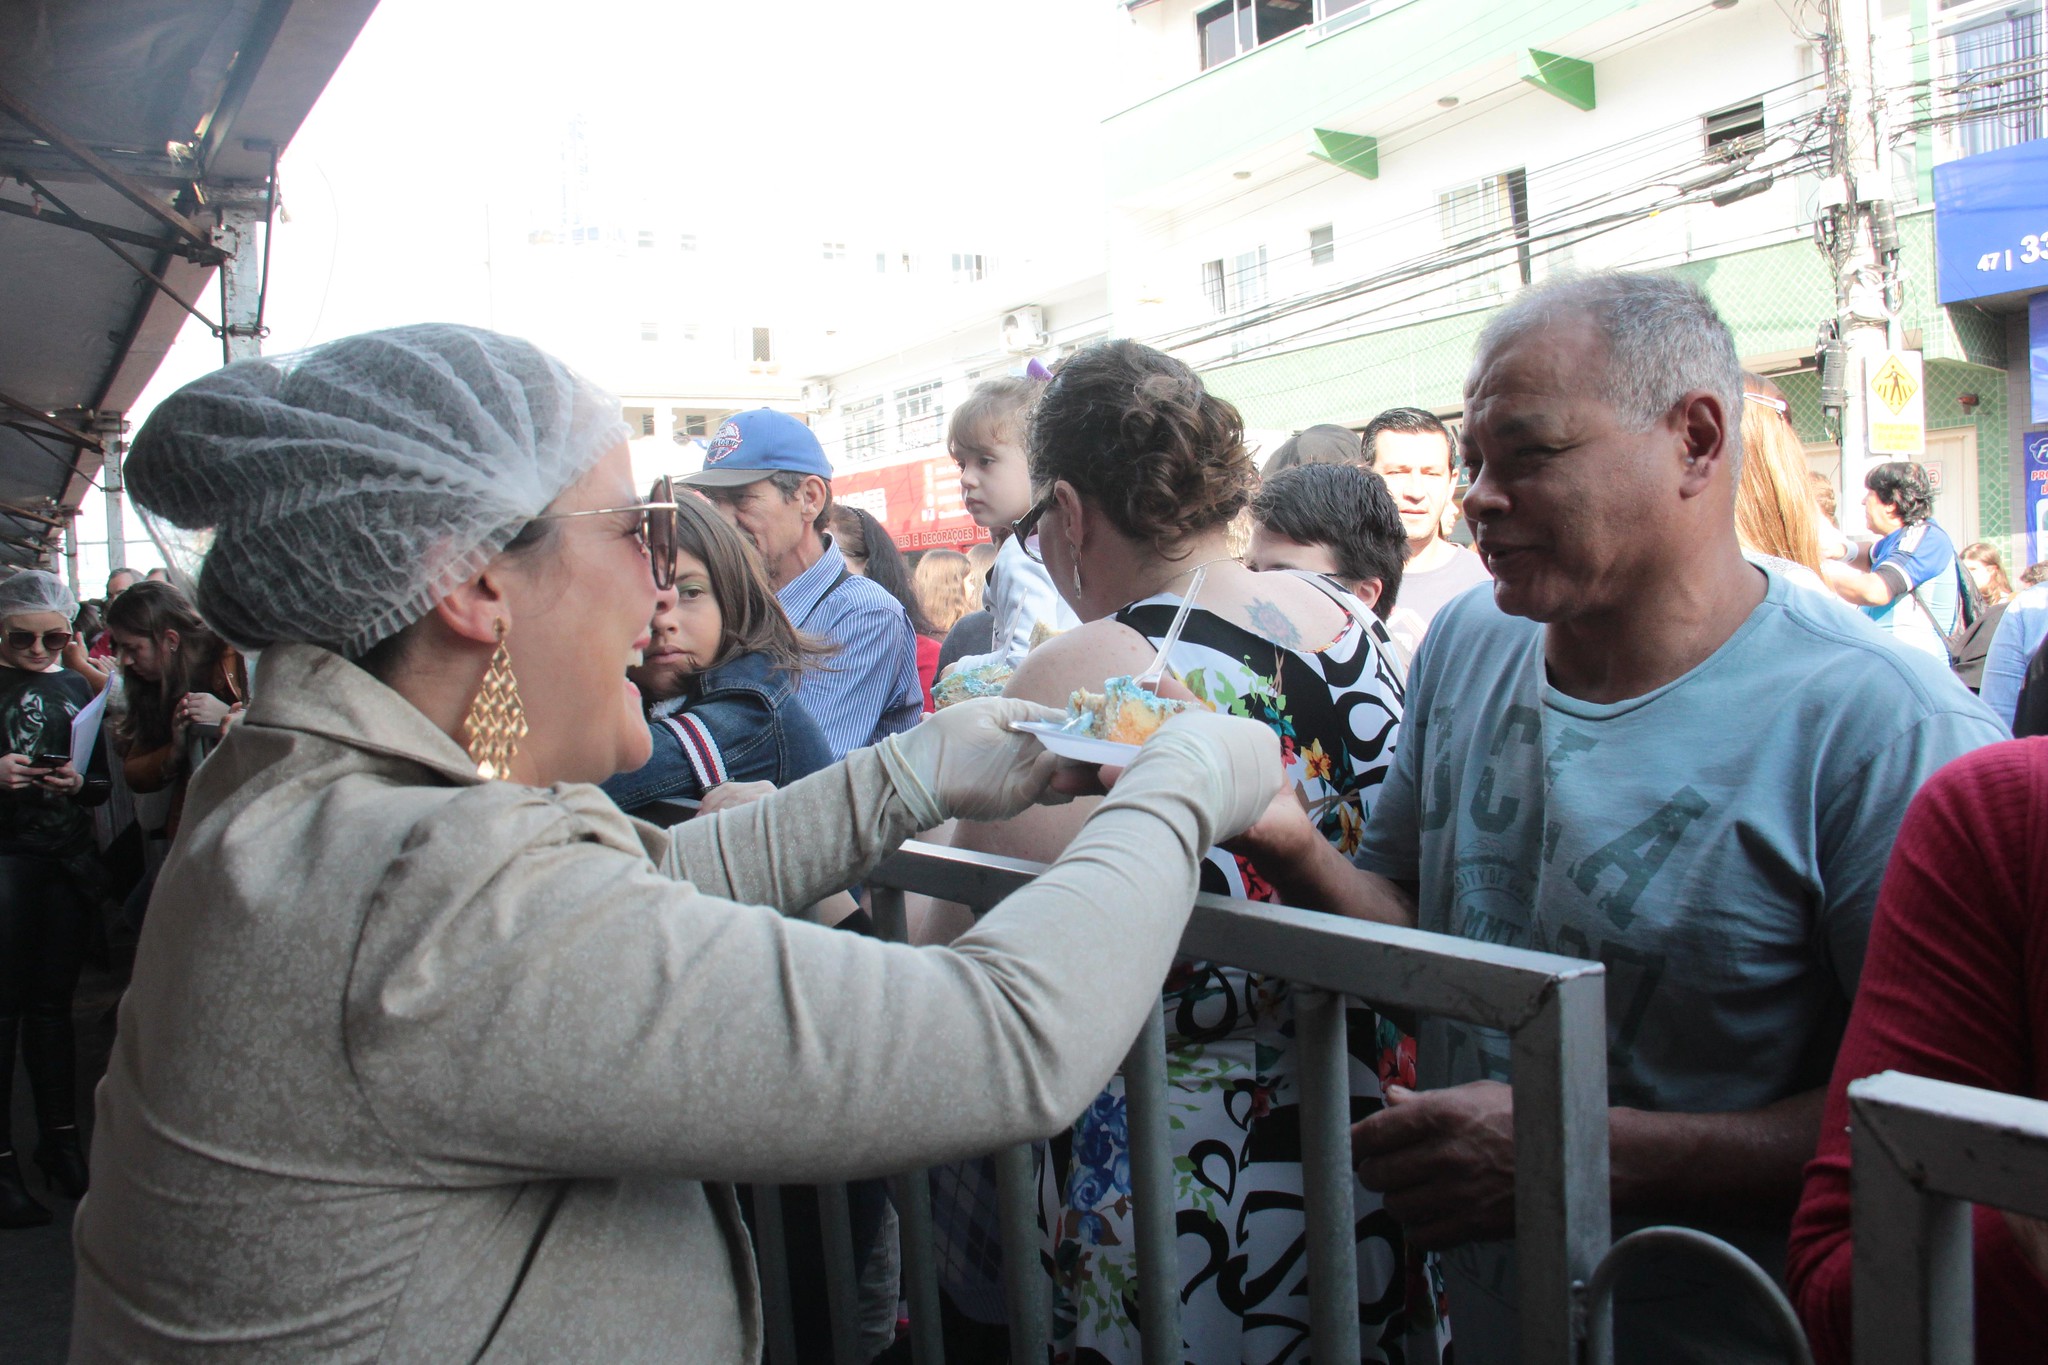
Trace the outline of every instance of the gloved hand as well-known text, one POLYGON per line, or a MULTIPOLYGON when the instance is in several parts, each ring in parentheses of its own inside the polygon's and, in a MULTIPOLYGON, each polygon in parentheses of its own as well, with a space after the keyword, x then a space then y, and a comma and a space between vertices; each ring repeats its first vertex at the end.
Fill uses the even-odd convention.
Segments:
POLYGON ((925 829, 951 818, 982 820, 1006 819, 1036 803, 1058 804, 1072 797, 1051 790, 1048 783, 1061 762, 1032 735, 1007 728, 1016 721, 1061 721, 1063 712, 1020 699, 989 698, 962 702, 940 710, 909 731, 886 738, 874 747, 901 799, 925 829))
POLYGON ((1111 791, 1110 804, 1120 791, 1135 794, 1157 786, 1163 778, 1169 788, 1195 799, 1211 821, 1209 843, 1220 843, 1245 831, 1260 817, 1280 788, 1283 772, 1278 735, 1259 721, 1191 709, 1168 720, 1144 745, 1111 791))

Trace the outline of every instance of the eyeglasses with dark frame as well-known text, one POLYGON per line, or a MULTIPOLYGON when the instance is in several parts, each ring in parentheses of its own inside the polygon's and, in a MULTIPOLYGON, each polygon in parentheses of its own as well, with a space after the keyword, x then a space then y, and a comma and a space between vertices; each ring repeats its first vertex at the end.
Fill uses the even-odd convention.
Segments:
POLYGON ((39 638, 44 652, 53 654, 60 653, 74 639, 74 632, 67 630, 57 630, 42 632, 39 636, 36 632, 10 629, 5 634, 7 647, 16 651, 26 651, 34 647, 39 638))
POLYGON ((1028 558, 1035 562, 1043 563, 1037 527, 1044 514, 1053 506, 1055 494, 1050 491, 1034 504, 1023 517, 1012 523, 1011 532, 1028 558))
POLYGON ((673 587, 675 580, 677 540, 676 524, 678 507, 671 479, 666 476, 656 480, 645 502, 623 506, 579 511, 541 514, 532 520, 552 520, 636 512, 641 513, 641 521, 636 533, 649 559, 656 588, 662 590, 673 587))

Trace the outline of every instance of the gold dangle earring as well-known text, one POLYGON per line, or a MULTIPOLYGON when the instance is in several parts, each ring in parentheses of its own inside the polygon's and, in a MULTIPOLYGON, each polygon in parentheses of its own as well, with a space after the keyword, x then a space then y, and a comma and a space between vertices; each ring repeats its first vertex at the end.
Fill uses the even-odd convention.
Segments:
POLYGON ((497 645, 480 690, 465 719, 468 753, 476 761, 478 776, 487 781, 507 778, 520 741, 530 732, 505 644, 507 629, 502 618, 496 624, 497 645))

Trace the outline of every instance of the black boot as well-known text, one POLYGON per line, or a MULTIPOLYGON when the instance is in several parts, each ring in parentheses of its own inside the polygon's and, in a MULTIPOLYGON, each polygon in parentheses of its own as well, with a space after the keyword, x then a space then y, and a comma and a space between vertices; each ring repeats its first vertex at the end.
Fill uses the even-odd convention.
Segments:
POLYGON ((49 1189, 66 1199, 74 1201, 83 1197, 88 1187, 87 1163, 81 1147, 77 1127, 43 1130, 34 1156, 35 1164, 43 1171, 49 1189))
POLYGON ((49 1225, 53 1219, 51 1211, 33 1199, 26 1188, 14 1153, 11 1149, 0 1154, 0 1229, 20 1229, 49 1225))

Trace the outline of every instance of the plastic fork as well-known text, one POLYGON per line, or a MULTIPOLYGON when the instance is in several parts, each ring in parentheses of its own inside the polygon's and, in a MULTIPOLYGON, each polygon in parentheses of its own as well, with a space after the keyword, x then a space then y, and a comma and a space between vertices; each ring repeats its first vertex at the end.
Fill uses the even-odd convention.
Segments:
POLYGON ((1180 606, 1165 636, 1151 665, 1133 679, 1134 686, 1155 692, 1166 671, 1170 652, 1180 637, 1187 619, 1206 576, 1206 564, 1194 570, 1180 606))

